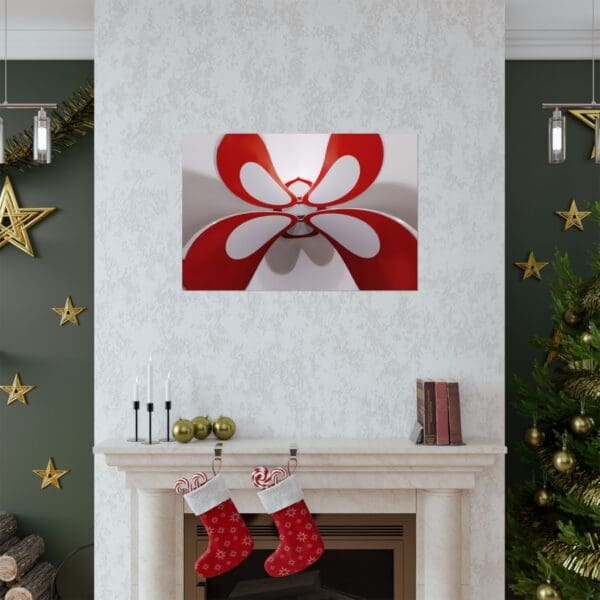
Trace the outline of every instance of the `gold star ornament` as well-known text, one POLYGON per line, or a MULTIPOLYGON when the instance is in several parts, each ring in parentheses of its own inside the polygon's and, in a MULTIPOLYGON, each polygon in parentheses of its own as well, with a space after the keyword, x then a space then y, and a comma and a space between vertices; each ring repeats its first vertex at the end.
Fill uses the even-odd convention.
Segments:
POLYGON ((49 458, 46 469, 40 470, 33 470, 33 473, 42 478, 41 489, 43 490, 51 485, 58 489, 61 489, 60 479, 65 475, 71 471, 67 470, 59 470, 55 468, 53 458, 49 458))
MULTIPOLYGON (((596 120, 600 117, 600 111, 597 109, 573 109, 568 111, 569 113, 594 131, 595 131, 595 124, 596 120)), ((594 159, 596 155, 596 149, 594 145, 591 154, 590 159, 594 159)))
POLYGON ((21 381, 19 373, 16 373, 14 377, 12 385, 4 385, 0 387, 4 392, 8 393, 8 398, 7 405, 10 405, 17 401, 21 402, 23 404, 27 404, 27 399, 26 394, 35 388, 35 385, 23 385, 21 381))
POLYGON ((556 214, 565 220, 564 227, 565 232, 573 226, 582 231, 584 230, 582 221, 592 213, 589 211, 579 211, 575 200, 573 198, 568 211, 555 211, 556 214))
POLYGON ((78 319, 78 315, 87 309, 84 307, 77 307, 73 305, 72 300, 70 296, 68 296, 65 303, 64 307, 55 307, 51 309, 60 315, 61 315, 60 326, 62 326, 70 322, 71 323, 77 326, 79 325, 78 319))
POLYGON ((548 262, 541 262, 537 261, 532 250, 529 254, 527 262, 517 262, 513 264, 524 271, 523 276, 523 281, 533 276, 540 281, 542 279, 541 274, 541 270, 548 265, 548 262))
POLYGON ((35 256, 32 244, 27 231, 34 225, 46 217, 56 209, 51 207, 45 208, 23 208, 19 206, 9 177, 6 177, 4 184, 0 193, 0 249, 8 244, 12 245, 33 257, 35 256))

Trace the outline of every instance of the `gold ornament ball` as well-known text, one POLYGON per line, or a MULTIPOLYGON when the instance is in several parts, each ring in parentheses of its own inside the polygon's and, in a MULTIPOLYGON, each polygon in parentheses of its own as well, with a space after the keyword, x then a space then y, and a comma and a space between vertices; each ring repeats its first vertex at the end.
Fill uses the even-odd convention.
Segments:
POLYGON ((570 427, 573 433, 581 436, 585 436, 589 434, 592 430, 594 426, 594 422, 593 418, 583 414, 579 414, 572 417, 570 421, 570 427))
POLYGON ((575 467, 576 461, 574 456, 569 450, 563 449, 556 452, 553 456, 553 464, 556 470, 562 473, 567 473, 572 471, 575 467))
POLYGON ((569 309, 564 312, 563 317, 564 320, 568 325, 573 326, 578 324, 581 320, 581 316, 575 312, 569 309))
POLYGON ((200 416, 193 419, 192 421, 194 428, 194 437, 199 440, 203 440, 209 436, 212 430, 212 424, 210 420, 207 416, 200 416))
POLYGON ((194 425, 191 421, 184 419, 178 419, 174 424, 172 428, 172 432, 173 438, 177 441, 181 443, 187 443, 193 439, 194 435, 194 425))
POLYGON ((526 430, 524 438, 527 444, 532 447, 539 447, 543 445, 545 438, 545 433, 541 428, 535 425, 526 430))
POLYGON ((534 501, 537 506, 541 508, 551 508, 554 504, 554 496, 553 492, 545 488, 543 488, 536 491, 534 495, 534 501))
POLYGON ((583 343, 587 345, 591 345, 593 338, 592 334, 588 331, 584 331, 581 335, 580 338, 583 343))
POLYGON ((214 422, 213 427, 213 431, 216 437, 221 440, 227 440, 233 437, 236 431, 236 426, 234 421, 230 417, 221 416, 214 422))
POLYGON ((549 583, 545 583, 538 586, 536 592, 536 600, 561 600, 561 597, 558 591, 554 586, 549 583))

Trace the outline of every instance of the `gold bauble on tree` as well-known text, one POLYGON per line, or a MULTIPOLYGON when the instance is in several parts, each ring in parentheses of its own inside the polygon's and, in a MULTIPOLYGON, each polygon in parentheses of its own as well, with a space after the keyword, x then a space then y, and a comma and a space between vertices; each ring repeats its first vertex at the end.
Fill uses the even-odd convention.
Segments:
POLYGON ((172 432, 173 438, 177 441, 181 443, 187 443, 193 439, 194 435, 194 425, 191 421, 184 419, 178 419, 174 424, 172 428, 172 432))
POLYGON ((235 434, 236 430, 236 426, 234 421, 230 417, 221 416, 214 422, 213 427, 213 431, 216 437, 221 440, 227 440, 231 438, 235 434))
POLYGON ((561 597, 558 591, 549 581, 538 586, 536 590, 536 600, 561 600, 561 597))
POLYGON ((591 345, 593 340, 593 336, 592 336, 591 332, 587 331, 583 331, 580 336, 580 340, 585 344, 587 345, 591 345))
POLYGON ((575 467, 576 463, 575 455, 565 447, 562 448, 562 449, 554 453, 553 458, 553 465, 556 470, 562 473, 568 473, 572 471, 575 467))
POLYGON ((553 506, 555 501, 554 495, 552 491, 547 489, 545 484, 544 487, 537 490, 534 494, 534 501, 537 506, 541 508, 549 508, 553 506))
POLYGON ((209 436, 212 430, 212 424, 210 420, 207 416, 200 416, 194 418, 192 422, 194 426, 194 437, 199 440, 203 440, 209 436))
POLYGON ((530 446, 535 448, 540 447, 543 445, 545 438, 545 434, 543 430, 534 423, 533 426, 527 429, 524 436, 525 442, 530 446))
POLYGON ((586 436, 590 434, 593 429, 595 424, 593 418, 587 415, 586 416, 583 412, 579 414, 572 417, 570 421, 570 425, 571 431, 577 435, 582 436, 586 436))
POLYGON ((581 320, 581 316, 577 313, 571 309, 567 309, 563 314, 563 318, 566 323, 571 326, 577 325, 581 320))

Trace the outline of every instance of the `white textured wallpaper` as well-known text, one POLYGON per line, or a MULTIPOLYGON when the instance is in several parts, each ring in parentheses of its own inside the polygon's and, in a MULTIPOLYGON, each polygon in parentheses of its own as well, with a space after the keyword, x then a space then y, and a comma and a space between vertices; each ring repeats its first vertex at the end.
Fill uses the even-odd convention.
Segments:
MULTIPOLYGON (((504 438, 504 2, 498 0, 402 0, 313 0, 231 1, 96 0, 95 390, 96 440, 129 434, 131 388, 135 374, 142 374, 150 350, 159 375, 173 374, 174 417, 228 414, 237 421, 240 437, 406 437, 415 419, 415 379, 420 376, 460 379, 465 434, 504 438), (186 293, 181 290, 181 143, 187 133, 228 131, 312 132, 335 131, 411 132, 419 135, 419 292, 186 293)), ((96 460, 96 600, 121 600, 129 586, 129 496, 121 491, 123 479, 96 460)), ((502 464, 481 479, 472 497, 472 598, 503 599, 504 498, 502 464)))

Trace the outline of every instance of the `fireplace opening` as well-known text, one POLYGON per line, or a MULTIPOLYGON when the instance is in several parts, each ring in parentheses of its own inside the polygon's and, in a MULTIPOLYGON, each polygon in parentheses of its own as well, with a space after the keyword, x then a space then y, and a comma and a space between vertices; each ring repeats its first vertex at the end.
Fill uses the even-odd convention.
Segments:
POLYGON ((255 548, 251 555, 234 570, 206 581, 194 572, 195 559, 206 550, 208 542, 204 528, 193 515, 186 513, 184 535, 184 596, 186 600, 416 600, 416 567, 415 516, 386 514, 343 514, 316 515, 315 519, 325 543, 325 552, 321 559, 307 570, 288 577, 270 578, 263 568, 264 561, 277 546, 280 539, 269 515, 243 515, 255 542, 255 548))

